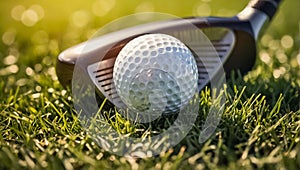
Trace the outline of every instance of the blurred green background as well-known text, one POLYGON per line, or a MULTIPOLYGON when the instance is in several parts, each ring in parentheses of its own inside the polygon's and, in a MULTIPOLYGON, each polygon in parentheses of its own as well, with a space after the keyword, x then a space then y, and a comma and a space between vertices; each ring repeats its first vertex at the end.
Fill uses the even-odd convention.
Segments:
MULTIPOLYGON (((46 0, 39 1, 35 0, 0 1, 0 59, 0 75, 6 82, 6 88, 21 86, 25 86, 28 81, 19 81, 22 83, 16 83, 18 79, 27 76, 31 77, 34 72, 39 73, 43 72, 46 64, 46 72, 50 74, 54 80, 56 80, 55 69, 55 60, 59 53, 65 49, 92 37, 94 33, 107 23, 124 16, 140 12, 159 12, 174 15, 179 17, 200 16, 225 16, 229 17, 235 15, 247 5, 248 0, 201 0, 189 0, 185 1, 177 0, 164 0, 163 2, 158 0, 147 1, 135 0, 91 0, 87 1, 75 0, 68 0, 64 1, 54 0, 50 1, 46 0)), ((300 14, 299 10, 300 6, 299 0, 284 0, 279 10, 261 41, 262 46, 277 50, 282 45, 285 53, 276 54, 279 61, 276 67, 272 65, 270 69, 274 71, 274 76, 278 78, 283 72, 286 73, 292 68, 297 68, 300 59, 297 56, 299 52, 299 20, 300 14), (280 69, 280 64, 285 64, 285 70, 280 69)), ((270 65, 270 59, 274 58, 272 53, 266 51, 259 51, 259 57, 264 64, 270 65)))
MULTIPOLYGON (((194 16, 194 15, 205 16, 213 15, 214 16, 231 16, 243 9, 248 2, 247 0, 194 0, 180 1, 182 0, 166 0, 162 1, 158 0, 147 1, 135 0, 129 0, 125 1, 119 0, 91 0, 87 1, 73 0, 67 0, 63 1, 55 0, 50 1, 44 0, 40 1, 34 0, 15 0, 11 1, 0 1, 0 34, 2 38, 1 58, 7 54, 5 49, 15 41, 21 43, 25 43, 29 44, 39 39, 50 40, 55 40, 60 50, 68 47, 80 41, 88 39, 97 29, 110 22, 120 17, 139 12, 144 12, 149 11, 167 13, 181 17, 194 16)), ((274 20, 268 31, 274 36, 278 37, 284 34, 288 34, 293 37, 299 37, 299 7, 300 9, 299 0, 284 0, 280 10, 274 20)), ((296 38, 297 44, 300 38, 296 38)))

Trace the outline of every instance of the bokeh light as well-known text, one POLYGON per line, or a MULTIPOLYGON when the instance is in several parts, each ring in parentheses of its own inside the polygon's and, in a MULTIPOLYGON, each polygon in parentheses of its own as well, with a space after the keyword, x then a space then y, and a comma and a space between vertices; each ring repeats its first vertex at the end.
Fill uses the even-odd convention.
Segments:
POLYGON ((265 51, 261 51, 259 55, 261 60, 265 63, 268 64, 272 63, 271 62, 271 58, 269 54, 265 51))
POLYGON ((22 23, 27 26, 30 27, 34 25, 38 22, 39 19, 37 14, 34 10, 30 9, 29 9, 24 12, 23 13, 21 19, 22 23))
POLYGON ((261 43, 264 47, 268 47, 269 46, 269 42, 274 38, 269 34, 264 34, 266 35, 263 35, 260 42, 261 42, 261 43))
POLYGON ((196 16, 210 16, 212 11, 211 10, 211 6, 207 3, 202 3, 198 4, 196 7, 195 5, 194 11, 196 12, 194 12, 196 16))
POLYGON ((29 76, 33 76, 34 74, 34 70, 32 68, 28 67, 25 69, 26 74, 29 76))
POLYGON ((20 87, 21 86, 25 86, 29 80, 25 78, 20 78, 22 79, 18 79, 16 82, 16 85, 20 87))
POLYGON ((34 93, 33 95, 32 93, 32 98, 34 98, 35 99, 40 97, 42 95, 39 93, 34 93))
POLYGON ((6 32, 2 35, 2 40, 4 44, 8 45, 12 45, 14 43, 16 35, 16 31, 13 29, 11 30, 10 30, 6 32))
POLYGON ((20 21, 25 10, 26 10, 24 6, 20 5, 15 6, 11 11, 11 14, 12 18, 18 21, 20 21))
POLYGON ((33 4, 35 5, 31 5, 27 10, 23 5, 18 5, 13 8, 12 7, 11 13, 11 17, 17 21, 21 21, 25 26, 31 27, 33 26, 44 17, 44 8, 37 4, 33 4))
POLYGON ((16 65, 11 65, 6 68, 9 74, 10 73, 17 73, 19 71, 19 67, 16 65))
POLYGON ((110 10, 114 7, 116 2, 114 1, 116 0, 97 0, 93 3, 92 8, 92 10, 93 14, 100 17, 104 16, 110 12, 110 10))
POLYGON ((47 73, 50 77, 51 75, 52 80, 58 80, 55 69, 55 67, 50 67, 49 69, 48 67, 47 73))
POLYGON ((43 68, 43 66, 42 65, 38 63, 39 64, 35 64, 34 67, 35 72, 40 72, 43 68))
POLYGON ((269 42, 268 47, 273 50, 277 50, 280 46, 280 41, 275 39, 273 39, 269 42))
POLYGON ((3 63, 6 65, 10 65, 14 64, 18 61, 17 57, 16 57, 12 55, 8 55, 8 56, 4 58, 3 63))
POLYGON ((279 78, 285 74, 286 72, 286 68, 285 67, 281 67, 279 68, 274 70, 273 73, 274 78, 279 78))
POLYGON ((281 43, 282 47, 286 48, 287 49, 292 48, 294 43, 294 42, 293 38, 289 35, 284 35, 281 39, 281 43))
POLYGON ((35 89, 38 93, 39 92, 42 90, 42 87, 38 85, 35 87, 35 89))
POLYGON ((280 63, 285 64, 283 63, 287 63, 288 59, 285 53, 283 52, 285 51, 279 51, 276 53, 276 57, 280 63))
POLYGON ((44 16, 45 15, 44 8, 41 6, 37 4, 35 4, 31 6, 30 7, 29 9, 33 10, 33 12, 34 10, 37 15, 39 20, 41 20, 44 16))
POLYGON ((71 19, 72 24, 73 24, 77 27, 81 27, 79 28, 86 26, 90 21, 90 15, 88 11, 83 10, 79 10, 79 11, 74 12, 71 19))

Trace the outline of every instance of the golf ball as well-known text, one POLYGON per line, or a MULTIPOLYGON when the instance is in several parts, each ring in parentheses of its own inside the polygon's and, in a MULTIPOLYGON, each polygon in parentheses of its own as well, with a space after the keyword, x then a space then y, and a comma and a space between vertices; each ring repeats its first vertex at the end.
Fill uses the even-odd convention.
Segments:
POLYGON ((121 99, 128 108, 139 112, 150 111, 161 111, 164 113, 178 112, 181 108, 188 103, 190 99, 194 96, 197 90, 198 74, 197 66, 192 51, 179 40, 169 35, 163 34, 146 34, 133 39, 124 46, 118 55, 116 59, 113 71, 113 79, 116 90, 121 99))

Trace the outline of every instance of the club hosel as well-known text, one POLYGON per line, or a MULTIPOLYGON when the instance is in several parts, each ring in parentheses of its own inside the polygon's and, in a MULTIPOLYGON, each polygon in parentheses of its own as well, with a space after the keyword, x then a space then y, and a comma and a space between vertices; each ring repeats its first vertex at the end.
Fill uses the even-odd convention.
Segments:
POLYGON ((246 7, 243 11, 238 14, 237 17, 240 19, 238 20, 249 22, 251 26, 251 31, 255 39, 255 40, 259 40, 258 39, 265 28, 268 24, 270 20, 266 14, 256 9, 250 7, 246 7))
POLYGON ((269 19, 271 20, 275 14, 281 2, 281 0, 251 0, 248 5, 250 7, 258 10, 268 15, 269 19))
POLYGON ((281 0, 251 0, 245 9, 242 11, 237 15, 240 20, 247 21, 251 24, 252 30, 252 32, 256 40, 257 40, 268 25, 270 21, 273 17, 276 12, 281 0))

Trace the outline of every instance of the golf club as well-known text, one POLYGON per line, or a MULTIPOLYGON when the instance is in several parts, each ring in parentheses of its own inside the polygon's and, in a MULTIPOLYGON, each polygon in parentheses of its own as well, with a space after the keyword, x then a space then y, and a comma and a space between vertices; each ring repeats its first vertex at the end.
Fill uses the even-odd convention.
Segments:
POLYGON ((61 53, 58 57, 56 69, 58 78, 62 85, 67 86, 72 84, 72 80, 74 67, 79 56, 83 62, 83 71, 86 71, 95 84, 99 93, 100 100, 107 98, 109 102, 115 105, 122 105, 122 101, 120 100, 113 84, 113 70, 116 58, 123 47, 131 40, 141 35, 152 33, 161 33, 168 34, 177 38, 185 43, 197 57, 195 57, 198 69, 198 90, 202 89, 210 82, 209 74, 223 67, 227 74, 233 70, 238 70, 243 74, 247 73, 254 65, 256 58, 256 43, 259 37, 274 15, 278 7, 281 0, 252 0, 242 11, 235 16, 226 18, 218 17, 192 17, 181 19, 176 19, 161 21, 139 25, 129 28, 114 32, 89 40, 88 47, 86 42, 70 48, 61 53), (200 29, 210 41, 215 49, 210 49, 207 44, 196 43, 202 38, 198 33, 200 29), (105 56, 100 60, 98 55, 105 56), (193 26, 191 29, 191 23, 193 26))

